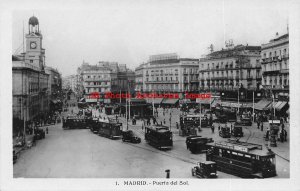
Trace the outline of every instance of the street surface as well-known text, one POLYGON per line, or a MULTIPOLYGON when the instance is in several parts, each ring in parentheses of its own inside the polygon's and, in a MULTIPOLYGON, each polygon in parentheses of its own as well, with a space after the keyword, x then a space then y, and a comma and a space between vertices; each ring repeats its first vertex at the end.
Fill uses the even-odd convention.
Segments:
MULTIPOLYGON (((14 177, 39 178, 138 178, 166 178, 165 169, 171 169, 171 178, 194 178, 191 174, 191 168, 199 161, 205 161, 205 153, 201 154, 192 154, 186 148, 185 137, 180 137, 176 128, 176 122, 179 122, 179 110, 173 109, 171 122, 172 126, 174 146, 172 150, 165 151, 161 151, 150 146, 144 141, 144 133, 142 129, 142 121, 138 120, 136 125, 132 125, 130 120, 128 129, 134 130, 142 139, 141 144, 124 143, 120 140, 112 140, 94 134, 88 129, 63 130, 61 123, 56 125, 48 126, 49 134, 46 134, 46 138, 38 141, 36 146, 22 152, 16 164, 14 164, 14 177)), ((289 178, 290 167, 289 158, 289 142, 282 143, 278 141, 278 147, 271 148, 276 154, 276 164, 278 176, 273 178, 289 178)), ((256 123, 251 127, 244 127, 244 136, 241 140, 265 145, 263 138, 266 128, 262 132, 256 128, 256 123)), ((211 137, 216 141, 225 139, 219 137, 218 132, 217 123, 214 134, 210 128, 204 128, 197 134, 206 137, 211 137)), ((166 118, 166 125, 169 126, 169 111, 164 117, 160 108, 158 122, 162 121, 166 118)), ((220 172, 218 172, 220 178, 239 178, 234 176, 220 172)), ((123 124, 123 130, 127 128, 126 123, 124 118, 118 117, 123 124)), ((73 107, 68 110, 77 113, 78 108, 73 107)), ((289 133, 289 126, 286 125, 286 129, 289 133)))

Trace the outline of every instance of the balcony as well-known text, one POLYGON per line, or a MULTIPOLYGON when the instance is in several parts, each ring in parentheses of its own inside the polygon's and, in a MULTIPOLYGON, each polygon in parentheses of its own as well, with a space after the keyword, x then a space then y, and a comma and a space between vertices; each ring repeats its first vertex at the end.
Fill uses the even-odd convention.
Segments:
POLYGON ((106 78, 87 78, 85 79, 84 80, 84 81, 89 82, 100 82, 98 81, 108 82, 111 80, 108 78, 104 79, 106 78))
POLYGON ((289 55, 287 54, 283 55, 282 56, 282 60, 286 60, 289 59, 289 55))
POLYGON ((153 84, 151 83, 156 84, 161 84, 164 83, 162 84, 167 83, 165 84, 175 83, 176 84, 180 82, 175 80, 169 81, 165 81, 161 80, 163 81, 147 81, 144 83, 149 84, 153 84))
POLYGON ((110 85, 84 85, 84 87, 88 88, 93 87, 97 87, 95 88, 102 87, 110 87, 110 85))

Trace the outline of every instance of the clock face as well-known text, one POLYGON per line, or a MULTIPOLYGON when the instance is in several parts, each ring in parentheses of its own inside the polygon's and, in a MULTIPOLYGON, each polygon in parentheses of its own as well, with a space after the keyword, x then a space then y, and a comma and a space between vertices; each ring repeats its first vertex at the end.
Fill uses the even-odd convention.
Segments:
POLYGON ((31 42, 30 45, 31 48, 34 49, 37 47, 36 43, 35 42, 31 42))

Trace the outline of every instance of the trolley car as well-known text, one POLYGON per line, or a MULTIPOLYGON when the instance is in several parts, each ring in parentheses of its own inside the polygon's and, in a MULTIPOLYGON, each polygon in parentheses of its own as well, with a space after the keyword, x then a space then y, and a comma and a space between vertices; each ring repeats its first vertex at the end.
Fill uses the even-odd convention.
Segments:
POLYGON ((146 127, 145 132, 145 140, 151 145, 159 149, 171 149, 173 146, 172 133, 167 126, 153 126, 151 127, 146 127))
POLYGON ((275 154, 269 150, 264 150, 261 145, 233 140, 229 140, 225 142, 211 143, 206 144, 211 147, 207 152, 206 156, 206 160, 213 161, 217 163, 217 170, 244 178, 262 178, 273 177, 277 175, 276 172, 275 154))
POLYGON ((87 128, 87 119, 86 117, 78 116, 68 116, 67 118, 63 120, 63 129, 80 129, 87 128))
POLYGON ((118 122, 114 120, 107 117, 107 116, 103 116, 99 118, 99 123, 98 133, 100 136, 107 137, 111 139, 116 139, 121 138, 122 134, 122 123, 116 123, 118 122))

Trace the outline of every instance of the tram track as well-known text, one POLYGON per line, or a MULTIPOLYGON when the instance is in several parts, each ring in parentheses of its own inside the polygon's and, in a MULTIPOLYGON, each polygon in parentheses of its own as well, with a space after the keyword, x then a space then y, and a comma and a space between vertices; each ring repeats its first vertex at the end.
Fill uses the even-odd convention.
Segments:
POLYGON ((145 150, 155 153, 162 155, 167 156, 171 158, 180 160, 181 161, 193 164, 194 164, 198 161, 192 161, 192 160, 187 158, 183 158, 178 156, 172 151, 168 151, 164 152, 159 150, 155 150, 151 148, 142 147, 142 146, 134 144, 124 142, 122 143, 127 144, 133 147, 139 148, 145 150))

